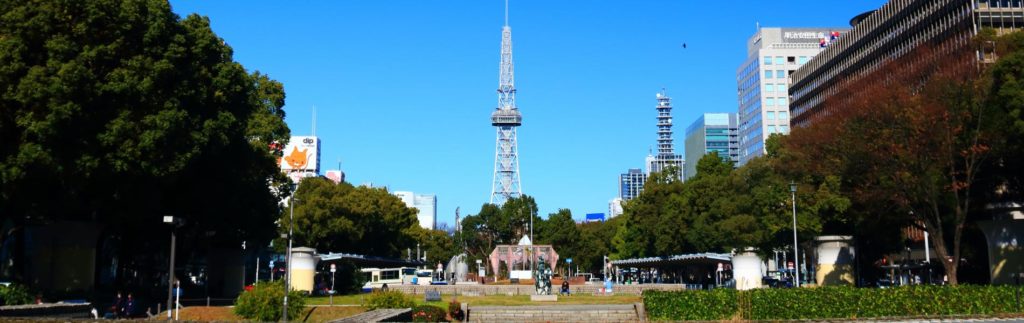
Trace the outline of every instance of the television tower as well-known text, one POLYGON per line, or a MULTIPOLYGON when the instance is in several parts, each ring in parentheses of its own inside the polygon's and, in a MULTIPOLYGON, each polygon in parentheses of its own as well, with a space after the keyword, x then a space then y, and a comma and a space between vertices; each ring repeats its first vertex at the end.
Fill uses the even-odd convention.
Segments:
POLYGON ((522 117, 515 102, 514 72, 512 54, 511 29, 508 23, 508 0, 505 1, 505 23, 502 30, 502 37, 500 63, 499 71, 498 106, 491 116, 491 124, 497 129, 495 162, 490 203, 500 205, 509 199, 522 196, 520 180, 517 140, 517 127, 521 125, 522 117))

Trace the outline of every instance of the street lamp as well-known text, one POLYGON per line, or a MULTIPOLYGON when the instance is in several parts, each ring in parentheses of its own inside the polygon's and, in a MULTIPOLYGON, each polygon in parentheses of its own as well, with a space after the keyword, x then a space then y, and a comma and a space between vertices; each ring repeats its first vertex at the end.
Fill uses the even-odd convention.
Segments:
POLYGON ((163 222, 171 226, 170 259, 169 264, 168 292, 167 307, 168 312, 167 317, 169 321, 172 318, 173 292, 175 281, 174 267, 175 269, 176 228, 182 226, 185 221, 181 218, 170 215, 163 215, 163 222))
POLYGON ((797 234, 796 209, 796 205, 795 194, 797 189, 797 185, 791 181, 790 185, 790 189, 792 200, 793 231, 794 259, 795 287, 800 287, 800 273, 799 256, 797 234))
POLYGON ((286 274, 284 287, 283 310, 283 321, 288 322, 288 297, 290 285, 291 272, 290 269, 292 262, 292 250, 292 239, 294 223, 294 204, 299 200, 294 196, 297 189, 292 191, 292 196, 289 201, 290 214, 287 251, 286 258, 286 274))

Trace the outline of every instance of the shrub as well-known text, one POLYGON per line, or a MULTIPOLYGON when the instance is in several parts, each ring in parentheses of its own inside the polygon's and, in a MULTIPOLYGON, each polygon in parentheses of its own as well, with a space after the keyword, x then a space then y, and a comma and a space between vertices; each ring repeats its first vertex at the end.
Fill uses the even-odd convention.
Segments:
POLYGON ((448 322, 445 318, 446 314, 444 309, 437 307, 429 305, 420 305, 412 308, 412 322, 448 322))
POLYGON ((848 286, 786 289, 760 289, 738 292, 734 290, 692 291, 675 291, 671 292, 647 291, 643 293, 643 301, 649 318, 656 320, 720 320, 738 317, 755 320, 832 319, 850 319, 907 316, 976 315, 988 315, 1020 312, 1015 302, 1016 286, 984 286, 962 285, 957 287, 947 286, 913 286, 884 289, 857 288, 848 286))
POLYGON ((415 306, 415 301, 409 296, 399 291, 393 291, 379 290, 373 292, 367 299, 366 307, 371 310, 386 308, 410 308, 415 306))
POLYGON ((855 318, 911 316, 966 315, 1011 313, 1017 312, 1014 295, 1014 286, 986 286, 962 285, 960 286, 911 286, 883 289, 871 289, 848 287, 831 287, 788 289, 762 289, 749 291, 751 297, 750 319, 796 319, 855 318))
POLYGON ((16 305, 29 304, 33 302, 33 299, 27 288, 23 286, 15 284, 11 284, 7 286, 0 285, 0 305, 16 305))
POLYGON ((645 309, 652 320, 721 320, 731 318, 737 311, 737 291, 733 289, 717 289, 709 291, 698 290, 676 291, 644 291, 642 296, 645 309))
POLYGON ((462 310, 460 302, 459 302, 453 298, 451 302, 449 303, 448 308, 448 315, 452 320, 461 321, 464 319, 465 314, 462 310))
MULTIPOLYGON (((259 321, 279 321, 282 317, 282 311, 284 291, 284 284, 281 280, 276 282, 260 282, 251 290, 243 292, 238 298, 235 303, 234 313, 247 319, 259 321)), ((304 308, 305 302, 305 296, 302 292, 291 290, 289 294, 288 310, 290 318, 300 315, 300 311, 304 308)))

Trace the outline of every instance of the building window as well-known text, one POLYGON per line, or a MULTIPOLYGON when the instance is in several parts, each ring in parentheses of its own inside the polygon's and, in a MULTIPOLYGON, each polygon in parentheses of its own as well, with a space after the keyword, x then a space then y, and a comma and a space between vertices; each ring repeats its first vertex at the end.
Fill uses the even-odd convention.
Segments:
POLYGON ((799 56, 798 64, 802 65, 808 62, 808 57, 806 56, 799 56))
POLYGON ((786 71, 784 70, 777 70, 776 73, 776 78, 786 78, 786 71))
POLYGON ((778 100, 777 104, 780 106, 786 106, 787 104, 787 99, 784 97, 779 97, 778 100))
POLYGON ((775 104, 775 98, 770 97, 765 99, 766 101, 766 106, 774 106, 775 104))
POLYGON ((773 78, 773 71, 771 70, 765 70, 765 77, 766 79, 770 79, 773 78))
POLYGON ((775 90, 774 84, 770 83, 766 83, 768 84, 765 84, 765 91, 768 92, 774 92, 775 90))
POLYGON ((764 60, 765 65, 771 65, 772 63, 772 57, 770 56, 766 56, 765 55, 764 60))
POLYGON ((784 64, 784 61, 782 56, 776 56, 773 64, 780 65, 784 64))
POLYGON ((787 62, 790 63, 795 63, 796 61, 796 57, 794 56, 788 56, 787 58, 787 62))
POLYGON ((777 90, 780 92, 786 92, 786 84, 784 83, 780 83, 778 84, 777 85, 777 90))
POLYGON ((780 125, 779 128, 780 128, 780 132, 786 134, 784 133, 788 133, 789 127, 785 125, 780 125))
POLYGON ((775 118, 775 112, 773 111, 768 111, 767 114, 767 119, 772 120, 776 119, 775 118))
POLYGON ((777 131, 776 127, 777 126, 772 125, 768 126, 768 133, 770 134, 777 133, 777 131))
POLYGON ((778 114, 780 120, 787 120, 789 119, 787 111, 780 111, 778 114))

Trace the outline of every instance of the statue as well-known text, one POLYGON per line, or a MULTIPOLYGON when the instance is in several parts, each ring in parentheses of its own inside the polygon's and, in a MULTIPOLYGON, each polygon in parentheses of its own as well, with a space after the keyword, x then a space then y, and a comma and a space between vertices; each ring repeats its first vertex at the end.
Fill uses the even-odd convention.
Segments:
POLYGON ((547 268, 546 262, 543 254, 539 256, 536 271, 534 272, 536 293, 538 295, 551 295, 551 277, 552 273, 550 269, 547 268))

